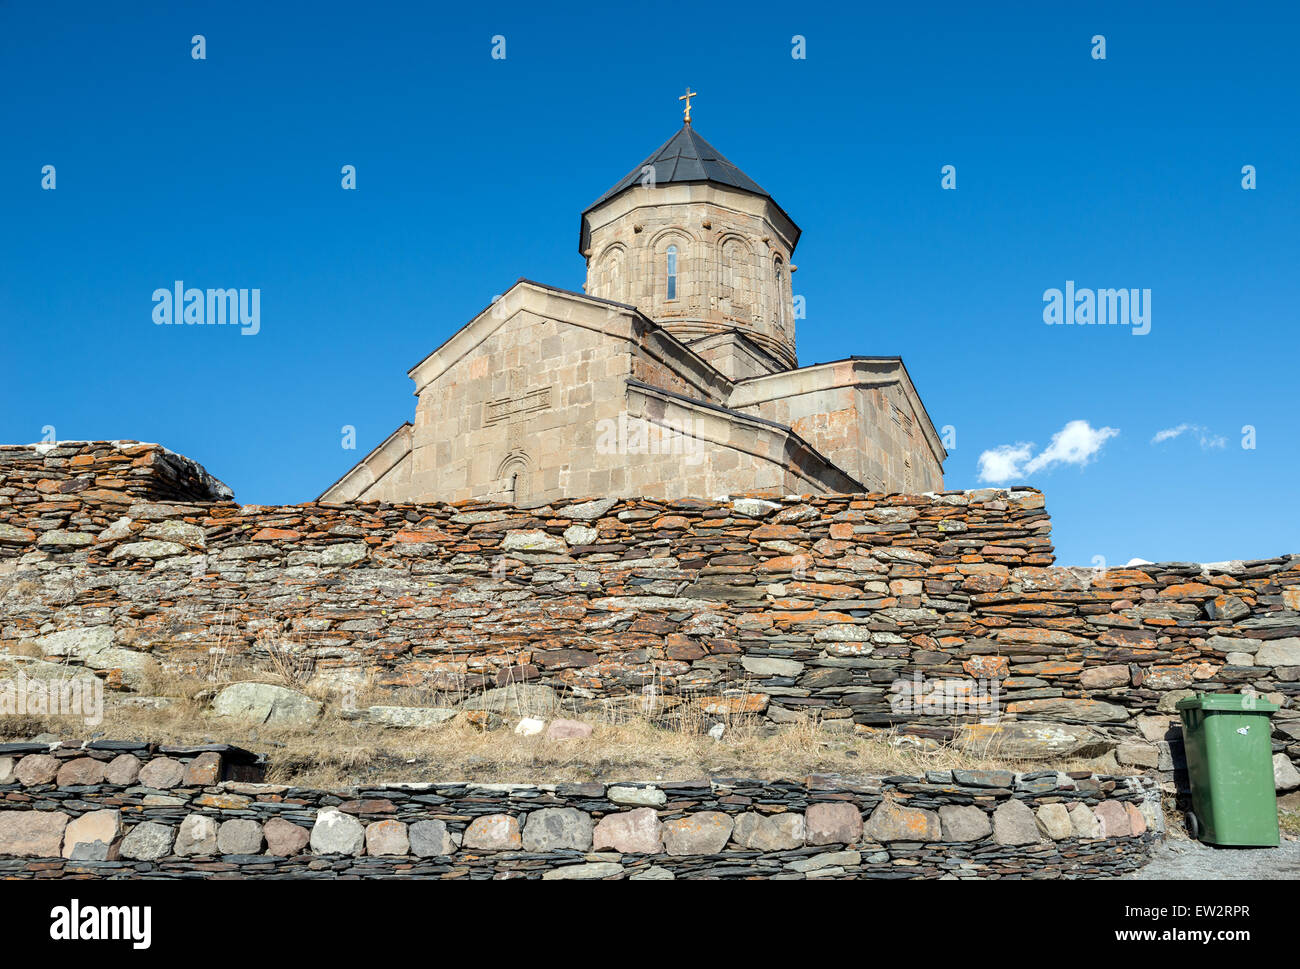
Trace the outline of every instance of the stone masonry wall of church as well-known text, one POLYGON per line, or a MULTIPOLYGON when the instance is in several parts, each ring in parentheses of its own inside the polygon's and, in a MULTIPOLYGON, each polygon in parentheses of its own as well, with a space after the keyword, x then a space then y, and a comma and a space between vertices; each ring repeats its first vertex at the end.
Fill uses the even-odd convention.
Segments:
POLYGON ((610 416, 623 396, 623 379, 629 367, 627 354, 610 354, 600 333, 568 326, 561 336, 556 323, 536 314, 520 313, 488 336, 469 360, 456 364, 420 394, 415 421, 412 484, 417 493, 444 495, 454 500, 482 492, 483 482, 498 481, 503 491, 509 484, 509 473, 518 469, 532 494, 569 486, 616 488, 622 485, 598 470, 594 433, 585 440, 575 440, 573 428, 594 428, 602 417, 610 416), (560 480, 565 463, 584 469, 592 480, 571 483, 560 480), (519 468, 507 466, 512 454, 519 468))
MULTIPOLYGON (((761 404, 741 406, 742 412, 759 414, 785 424, 835 464, 872 490, 885 490, 884 482, 900 482, 900 490, 921 492, 942 488, 942 469, 921 429, 921 420, 898 385, 823 387, 816 376, 795 374, 781 379, 808 382, 809 388, 806 392, 795 383, 783 397, 772 399, 761 398, 761 404)), ((838 365, 848 370, 854 365, 847 361, 838 365)))
MULTIPOLYGON (((860 414, 855 404, 856 389, 852 387, 822 387, 810 380, 810 389, 805 392, 800 388, 786 396, 774 399, 762 398, 760 404, 740 407, 741 412, 760 415, 788 426, 828 459, 854 478, 875 490, 882 490, 883 477, 875 472, 882 459, 869 451, 866 442, 867 429, 863 427, 860 414)), ((802 374, 785 379, 802 380, 802 374)))
MULTIPOLYGON (((672 368, 662 362, 647 356, 635 355, 630 361, 632 377, 637 380, 670 391, 692 397, 702 398, 703 396, 697 388, 693 386, 672 368)), ((724 404, 723 400, 712 400, 711 403, 724 404)))
POLYGON ((1300 760, 1300 556, 1206 566, 1179 562, 1099 572, 1055 567, 1043 494, 1029 489, 918 495, 846 495, 718 502, 589 499, 525 510, 487 503, 243 506, 178 486, 153 446, 102 443, 0 448, 0 650, 88 667, 117 687, 146 682, 153 665, 192 670, 208 662, 212 648, 229 649, 236 664, 250 656, 259 632, 278 627, 328 681, 459 692, 516 684, 554 688, 574 708, 625 702, 664 708, 689 695, 712 715, 751 714, 784 723, 807 715, 1041 756, 1117 749, 1122 762, 1168 769, 1174 701, 1191 690, 1234 691, 1251 686, 1284 707, 1273 719, 1275 751, 1300 760), (953 698, 989 692, 996 685, 998 723, 985 712, 953 712, 953 698))
POLYGON ((928 419, 914 411, 911 404, 896 384, 888 387, 859 388, 860 404, 857 409, 863 416, 867 443, 863 453, 872 473, 883 474, 882 480, 904 482, 903 490, 921 492, 942 488, 942 469, 931 451, 921 427, 921 422, 928 419))
POLYGON ((486 338, 469 358, 453 365, 420 393, 414 428, 409 487, 416 493, 456 500, 485 495, 522 504, 558 494, 716 494, 764 490, 780 494, 787 483, 784 437, 761 436, 745 425, 728 425, 715 413, 675 407, 672 427, 685 434, 633 427, 626 383, 628 377, 681 393, 698 393, 670 368, 657 364, 648 353, 630 354, 628 345, 592 329, 560 324, 534 313, 520 312, 486 338))

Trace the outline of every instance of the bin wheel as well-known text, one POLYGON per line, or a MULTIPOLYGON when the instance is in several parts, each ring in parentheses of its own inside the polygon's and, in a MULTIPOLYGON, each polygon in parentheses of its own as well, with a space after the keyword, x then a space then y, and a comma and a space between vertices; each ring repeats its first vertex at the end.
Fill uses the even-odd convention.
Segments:
POLYGON ((1185 813, 1185 824, 1190 837, 1194 840, 1200 840, 1201 827, 1199 820, 1192 810, 1185 813))

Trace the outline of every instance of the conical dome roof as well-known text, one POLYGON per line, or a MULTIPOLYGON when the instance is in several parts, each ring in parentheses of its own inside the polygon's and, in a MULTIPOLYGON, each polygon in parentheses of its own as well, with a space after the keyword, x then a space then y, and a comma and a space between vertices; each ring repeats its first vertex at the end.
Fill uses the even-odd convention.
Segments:
POLYGON ((625 191, 642 184, 646 167, 653 166, 654 182, 657 186, 675 183, 711 183, 726 186, 764 198, 790 223, 796 243, 800 233, 800 229, 769 193, 724 156, 687 123, 667 141, 582 212, 579 239, 579 253, 585 253, 590 229, 587 216, 591 211, 625 191))
POLYGON ((641 183, 645 168, 653 166, 655 184, 682 182, 714 182, 766 197, 770 197, 766 191, 725 157, 687 123, 679 131, 584 211, 588 211, 625 190, 641 183))

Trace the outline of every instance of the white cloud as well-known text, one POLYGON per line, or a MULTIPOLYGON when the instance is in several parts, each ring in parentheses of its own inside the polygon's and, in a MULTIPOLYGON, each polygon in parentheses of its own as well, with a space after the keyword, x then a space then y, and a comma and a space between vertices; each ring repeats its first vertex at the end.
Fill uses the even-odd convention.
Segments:
POLYGON ((1174 427, 1161 430, 1152 438, 1151 443, 1156 444, 1163 443, 1164 441, 1176 438, 1186 432, 1194 429, 1194 425, 1184 423, 1174 427))
POLYGON ((1029 459, 1032 453, 1032 444, 1004 445, 982 452, 979 457, 979 480, 988 482, 1002 483, 1022 476, 1021 466, 1029 459))
POLYGON ((982 452, 978 460, 980 481, 999 484, 1047 470, 1061 464, 1087 465, 1097 454, 1106 440, 1119 434, 1119 430, 1111 427, 1094 428, 1085 420, 1072 420, 1053 436, 1048 446, 1036 455, 1033 455, 1034 444, 1021 442, 1013 445, 1004 445, 982 452))
POLYGON ((1202 449, 1218 449, 1226 446, 1226 440, 1224 436, 1212 434, 1209 429, 1202 426, 1189 423, 1183 423, 1175 427, 1163 429, 1157 432, 1150 442, 1154 445, 1177 438, 1187 433, 1194 435, 1202 449))
POLYGON ((1085 465, 1098 453, 1105 441, 1119 433, 1118 429, 1107 427, 1093 429, 1086 420, 1075 420, 1069 422, 1053 436, 1048 447, 1025 465, 1025 474, 1033 474, 1060 464, 1070 464, 1085 465))

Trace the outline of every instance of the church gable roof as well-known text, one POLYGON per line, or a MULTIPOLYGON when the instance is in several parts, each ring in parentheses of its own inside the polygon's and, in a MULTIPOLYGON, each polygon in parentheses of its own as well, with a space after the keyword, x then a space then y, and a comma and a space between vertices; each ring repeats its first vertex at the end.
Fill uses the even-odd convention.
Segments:
POLYGON ((686 124, 659 148, 584 211, 589 211, 607 200, 640 183, 645 169, 652 165, 656 184, 691 182, 711 182, 728 186, 769 198, 769 194, 695 131, 690 125, 686 124))
POLYGON ((726 399, 733 382, 658 323, 645 316, 634 306, 544 284, 520 277, 512 286, 407 371, 416 386, 414 393, 418 397, 427 386, 476 350, 483 340, 509 322, 520 311, 558 323, 573 325, 600 332, 611 339, 630 340, 648 354, 662 353, 674 359, 657 358, 699 391, 702 398, 726 399), (616 325, 619 319, 625 320, 627 325, 616 325))

